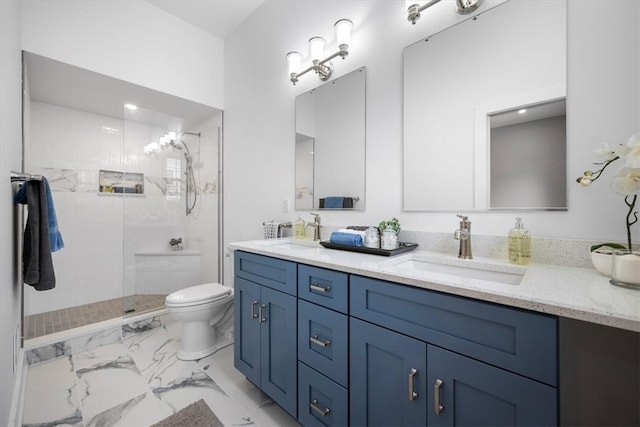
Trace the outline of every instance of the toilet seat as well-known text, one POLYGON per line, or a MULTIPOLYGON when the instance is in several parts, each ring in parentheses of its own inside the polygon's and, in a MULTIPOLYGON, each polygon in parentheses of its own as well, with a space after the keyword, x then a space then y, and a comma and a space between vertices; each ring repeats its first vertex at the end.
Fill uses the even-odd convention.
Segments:
POLYGON ((165 302, 166 306, 171 307, 178 307, 191 306, 227 300, 231 297, 233 292, 232 288, 226 287, 218 283, 209 283, 207 284, 197 285, 174 292, 166 297, 165 302))

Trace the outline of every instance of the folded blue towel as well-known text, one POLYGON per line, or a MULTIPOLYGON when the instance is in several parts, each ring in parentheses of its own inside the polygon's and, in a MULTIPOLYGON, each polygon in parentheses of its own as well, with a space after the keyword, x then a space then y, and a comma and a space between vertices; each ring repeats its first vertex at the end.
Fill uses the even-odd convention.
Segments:
POLYGON ((330 243, 337 244, 353 246, 357 246, 358 247, 363 246, 363 240, 361 235, 352 233, 340 232, 332 232, 330 238, 330 243))
POLYGON ((330 196, 332 197, 326 197, 324 201, 324 208, 343 208, 344 201, 344 197, 334 196, 330 196))

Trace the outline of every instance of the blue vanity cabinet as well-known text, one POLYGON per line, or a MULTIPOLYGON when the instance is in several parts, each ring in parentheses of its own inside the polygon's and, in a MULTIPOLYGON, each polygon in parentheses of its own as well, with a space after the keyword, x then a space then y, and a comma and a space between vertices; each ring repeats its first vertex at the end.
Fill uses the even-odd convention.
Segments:
POLYGON ((427 421, 427 360, 425 343, 399 333, 350 317, 350 426, 425 426, 427 421))
POLYGON ((348 426, 348 378, 349 332, 347 311, 348 307, 348 274, 300 264, 298 268, 298 381, 298 421, 305 426, 348 426))
POLYGON ((427 402, 432 403, 428 412, 428 426, 468 426, 472 425, 495 426, 557 426, 557 405, 556 390, 552 387, 435 346, 427 345, 427 402))
POLYGON ((413 287, 352 275, 350 279, 350 415, 351 425, 464 425, 553 426, 558 424, 557 394, 557 321, 555 317, 413 287))
POLYGON ((292 416, 297 417, 297 359, 296 354, 297 328, 296 273, 297 265, 291 262, 243 252, 236 250, 234 262, 235 281, 234 312, 235 339, 234 354, 234 366, 292 416))

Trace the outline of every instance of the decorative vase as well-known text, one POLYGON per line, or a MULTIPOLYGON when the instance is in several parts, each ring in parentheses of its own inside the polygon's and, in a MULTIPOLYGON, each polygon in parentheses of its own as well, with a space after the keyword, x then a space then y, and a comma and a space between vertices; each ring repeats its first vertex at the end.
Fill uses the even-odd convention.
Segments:
POLYGON ((591 257, 592 263, 595 269, 602 274, 607 277, 612 278, 612 257, 613 249, 605 249, 601 248, 591 252, 591 257))
POLYGON ((611 284, 638 289, 640 290, 640 252, 615 250, 611 255, 612 263, 612 269, 611 284))

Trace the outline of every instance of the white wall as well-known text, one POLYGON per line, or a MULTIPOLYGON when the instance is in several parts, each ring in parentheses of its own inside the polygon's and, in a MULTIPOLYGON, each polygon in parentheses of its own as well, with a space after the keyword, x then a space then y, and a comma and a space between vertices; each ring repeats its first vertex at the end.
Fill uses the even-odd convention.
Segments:
POLYGON ((23 2, 22 29, 22 49, 47 57, 163 92, 222 109, 223 105, 223 40, 207 33, 174 17, 161 9, 141 0, 114 1, 104 0, 81 1, 67 0, 31 0, 23 2))
POLYGON ((14 191, 10 182, 10 170, 20 170, 21 165, 21 63, 20 40, 20 5, 17 1, 0 1, 0 27, 1 31, 0 44, 0 215, 0 385, 0 425, 8 425, 14 384, 16 379, 14 368, 14 334, 21 321, 21 286, 17 284, 16 257, 13 195, 14 191))
MULTIPOLYGON (((443 1, 430 8, 414 27, 407 22, 402 1, 342 1, 339 8, 334 2, 309 1, 301 2, 271 1, 265 3, 226 39, 225 54, 225 204, 225 242, 260 238, 262 220, 295 220, 296 213, 282 213, 282 198, 294 198, 294 100, 297 95, 318 85, 320 81, 312 75, 304 75, 295 87, 288 80, 285 54, 292 50, 307 51, 306 43, 310 36, 319 35, 327 39, 328 50, 334 48, 333 22, 342 17, 354 20, 353 46, 348 59, 336 61, 335 78, 363 65, 367 65, 367 191, 365 212, 322 212, 323 224, 341 226, 352 224, 375 224, 382 220, 396 216, 407 230, 453 232, 459 222, 453 213, 402 212, 402 52, 404 47, 451 24, 460 17, 455 13, 453 1, 443 1)), ((521 215, 534 236, 599 240, 623 240, 625 207, 622 198, 612 192, 604 181, 587 189, 580 188, 574 180, 597 159, 594 150, 604 142, 612 144, 622 143, 640 129, 639 106, 639 33, 640 3, 632 1, 588 1, 570 0, 568 14, 568 212, 534 212, 521 215)), ((476 234, 505 235, 513 222, 514 213, 472 212, 470 216, 476 234)), ((231 273, 227 267, 225 276, 229 281, 231 273)))

